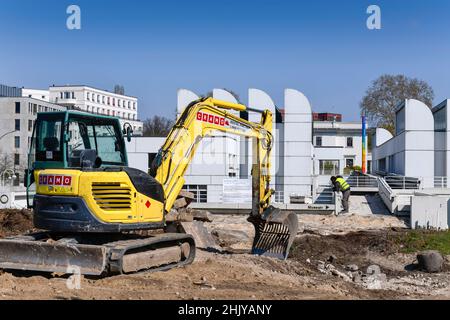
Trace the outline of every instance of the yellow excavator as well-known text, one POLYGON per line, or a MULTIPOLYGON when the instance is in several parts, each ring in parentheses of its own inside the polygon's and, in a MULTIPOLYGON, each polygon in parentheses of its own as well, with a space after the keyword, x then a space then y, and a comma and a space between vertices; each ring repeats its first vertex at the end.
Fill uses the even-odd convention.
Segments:
POLYGON ((0 268, 61 273, 71 273, 75 270, 82 274, 101 276, 155 270, 165 270, 193 262, 196 248, 194 239, 190 234, 164 232, 168 224, 166 217, 179 197, 185 182, 184 175, 194 156, 201 139, 218 131, 226 132, 253 139, 252 187, 253 191, 252 210, 248 219, 256 227, 252 253, 286 259, 297 231, 298 220, 296 214, 280 211, 269 204, 273 192, 270 188, 270 155, 273 145, 271 111, 261 111, 261 123, 252 123, 235 115, 229 110, 248 111, 247 106, 206 98, 190 103, 180 116, 154 160, 150 174, 128 167, 125 139, 131 140, 132 133, 131 126, 126 123, 122 128, 117 118, 74 111, 39 113, 34 128, 25 180, 28 194, 34 193, 32 206, 35 227, 41 231, 0 240, 0 268))

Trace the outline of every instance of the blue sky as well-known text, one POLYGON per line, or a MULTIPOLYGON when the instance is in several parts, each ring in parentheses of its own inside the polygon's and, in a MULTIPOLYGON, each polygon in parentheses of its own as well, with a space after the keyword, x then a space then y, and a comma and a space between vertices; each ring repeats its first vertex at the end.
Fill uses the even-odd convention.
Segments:
POLYGON ((53 84, 84 84, 111 90, 116 83, 124 84, 126 93, 140 98, 140 119, 155 115, 173 116, 176 105, 176 92, 178 88, 186 88, 202 94, 215 87, 233 89, 246 103, 248 87, 259 88, 270 94, 278 106, 283 107, 283 88, 295 88, 305 93, 310 100, 315 111, 343 112, 345 120, 354 121, 359 119, 359 101, 372 80, 384 73, 400 73, 425 80, 434 87, 437 103, 450 96, 450 0, 395 0, 385 1, 345 0, 339 1, 227 0, 154 1, 132 0, 123 1, 103 0, 0 0, 0 83, 36 88, 45 88, 53 84), (80 5, 82 12, 82 30, 69 31, 66 27, 66 7, 71 4, 80 5), (382 29, 374 31, 366 29, 366 9, 371 4, 380 5, 382 14, 382 29))

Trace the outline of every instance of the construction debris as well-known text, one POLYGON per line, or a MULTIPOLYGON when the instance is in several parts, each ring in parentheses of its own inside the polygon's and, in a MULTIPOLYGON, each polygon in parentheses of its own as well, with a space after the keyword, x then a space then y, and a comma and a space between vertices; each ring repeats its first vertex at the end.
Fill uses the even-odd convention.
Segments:
POLYGON ((444 259, 442 255, 437 251, 432 250, 428 250, 418 254, 417 259, 419 266, 420 269, 430 273, 436 273, 441 271, 444 263, 444 259))

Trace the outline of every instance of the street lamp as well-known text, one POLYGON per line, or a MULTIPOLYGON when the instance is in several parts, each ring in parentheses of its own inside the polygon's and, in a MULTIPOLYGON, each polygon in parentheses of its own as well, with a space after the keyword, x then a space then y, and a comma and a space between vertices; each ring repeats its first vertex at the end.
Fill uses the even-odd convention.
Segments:
POLYGON ((1 184, 4 188, 5 184, 5 178, 6 174, 9 174, 8 179, 7 177, 8 181, 15 180, 17 177, 14 171, 10 169, 6 169, 0 174, 0 178, 1 184))

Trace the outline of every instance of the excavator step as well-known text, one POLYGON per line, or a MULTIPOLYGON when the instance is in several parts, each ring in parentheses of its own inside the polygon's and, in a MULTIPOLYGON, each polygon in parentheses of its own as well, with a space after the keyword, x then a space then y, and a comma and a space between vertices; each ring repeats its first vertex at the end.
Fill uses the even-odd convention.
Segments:
POLYGON ((100 241, 101 236, 71 235, 66 235, 43 233, 37 233, 28 235, 12 237, 0 240, 0 268, 9 270, 39 271, 65 274, 77 272, 81 274, 100 276, 147 271, 160 271, 189 264, 193 262, 195 255, 195 242, 191 235, 183 234, 174 234, 168 233, 147 237, 135 235, 122 235, 108 236, 108 240, 100 241))

